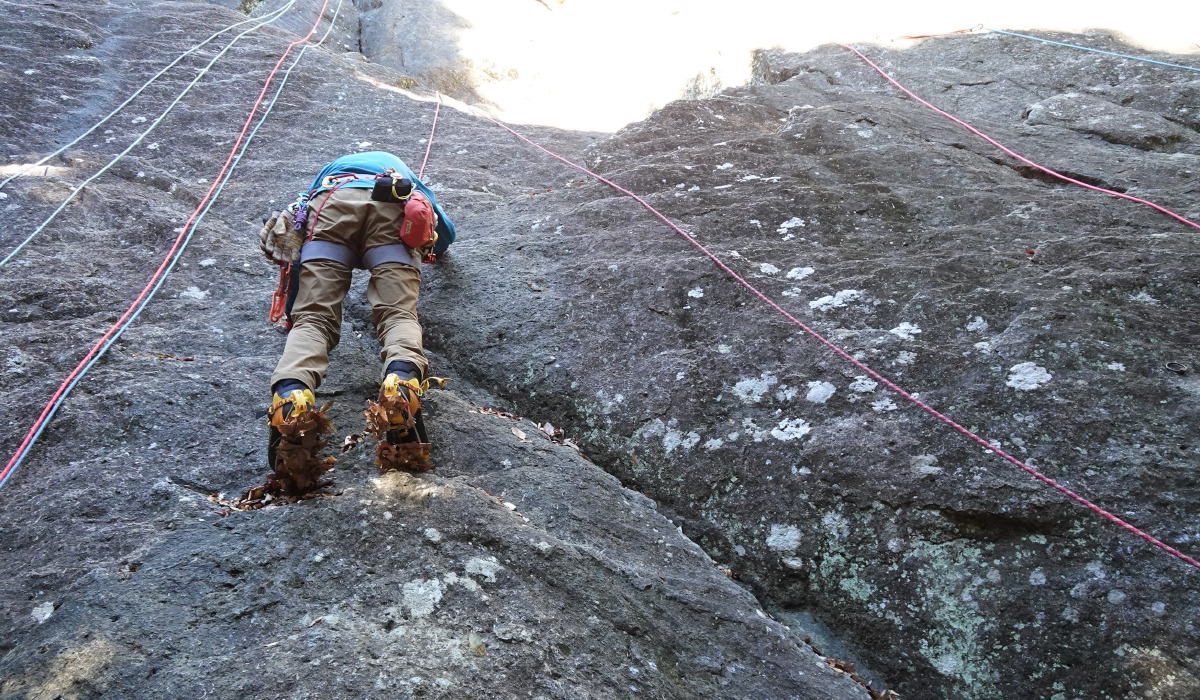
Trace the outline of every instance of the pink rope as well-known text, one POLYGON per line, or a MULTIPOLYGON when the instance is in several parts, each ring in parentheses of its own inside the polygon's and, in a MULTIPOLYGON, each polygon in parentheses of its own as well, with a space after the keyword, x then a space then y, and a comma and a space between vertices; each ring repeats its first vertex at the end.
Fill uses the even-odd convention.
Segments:
POLYGON ((886 79, 910 98, 961 126, 970 132, 983 139, 1013 158, 1048 175, 1084 188, 1144 205, 1154 209, 1196 229, 1200 229, 1200 224, 1153 202, 1123 193, 1089 184, 1067 176, 1037 163, 1015 152, 969 124, 919 97, 890 76, 858 50, 847 44, 836 44, 854 53, 886 79))
POLYGON ((428 140, 427 147, 418 175, 418 179, 422 178, 427 163, 429 158, 436 129, 438 117, 442 103, 440 93, 438 93, 438 100, 433 119, 430 136, 428 140))
POLYGON ((917 398, 869 367, 793 316, 738 274, 706 247, 639 196, 609 180, 544 148, 506 125, 488 115, 479 114, 536 149, 561 162, 600 181, 636 201, 695 247, 747 290, 807 334, 894 392, 974 442, 1087 508, 1098 515, 1195 568, 1200 569, 1200 562, 1159 540, 1109 512, 1007 453, 917 398))

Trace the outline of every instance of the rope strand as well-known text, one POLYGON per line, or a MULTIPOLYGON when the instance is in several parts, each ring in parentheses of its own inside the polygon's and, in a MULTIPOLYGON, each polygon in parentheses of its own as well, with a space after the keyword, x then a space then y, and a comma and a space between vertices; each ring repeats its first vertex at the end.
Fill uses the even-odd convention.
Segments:
POLYGON ((981 138, 1015 159, 1046 174, 1069 183, 1114 197, 1145 205, 1196 229, 1200 229, 1200 224, 1151 201, 1097 186, 1072 178, 1035 162, 1015 152, 968 123, 935 106, 918 96, 889 75, 858 50, 848 45, 839 43, 838 45, 855 54, 908 97, 959 125, 973 134, 981 138))
MULTIPOLYGON (((207 213, 224 187, 250 142, 262 126, 282 91, 282 82, 258 123, 247 137, 246 132, 264 98, 275 75, 294 47, 307 41, 316 31, 330 0, 324 0, 313 26, 303 38, 289 44, 270 72, 231 150, 230 155, 203 199, 184 226, 171 249, 142 292, 125 313, 100 339, 60 386, 35 423, 18 449, 0 473, 0 488, 4 485, 17 467, 28 454, 33 444, 42 433, 69 393, 89 370, 143 311, 152 297, 161 287, 194 234, 196 225, 207 213)), ((285 73, 284 82, 305 52, 306 45, 285 73)), ((343 0, 339 0, 338 11, 343 0)))
MULTIPOLYGON (((281 14, 268 20, 264 20, 240 33, 217 54, 209 62, 168 106, 137 138, 99 170, 79 184, 55 210, 20 243, 0 261, 0 267, 4 266, 49 225, 85 187, 100 177, 145 139, 201 80, 218 60, 246 35, 278 19, 281 14)), ((288 10, 298 0, 290 0, 281 10, 288 10)))
POLYGON ((695 247, 738 283, 794 325, 832 351, 900 396, 969 439, 1098 515, 1195 568, 1200 570, 1200 562, 1130 524, 1017 459, 914 396, 852 356, 847 352, 796 318, 738 274, 710 250, 639 196, 609 180, 548 150, 489 115, 476 111, 480 115, 536 149, 565 164, 592 177, 636 201, 695 247))

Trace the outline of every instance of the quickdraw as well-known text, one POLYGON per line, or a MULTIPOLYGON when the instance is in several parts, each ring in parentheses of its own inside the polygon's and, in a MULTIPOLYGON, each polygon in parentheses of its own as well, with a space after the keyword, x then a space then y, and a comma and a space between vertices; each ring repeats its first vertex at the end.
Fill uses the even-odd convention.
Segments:
POLYGON ((294 263, 279 263, 280 273, 278 285, 272 296, 272 302, 269 317, 270 323, 276 323, 283 319, 287 311, 287 302, 291 286, 294 263))

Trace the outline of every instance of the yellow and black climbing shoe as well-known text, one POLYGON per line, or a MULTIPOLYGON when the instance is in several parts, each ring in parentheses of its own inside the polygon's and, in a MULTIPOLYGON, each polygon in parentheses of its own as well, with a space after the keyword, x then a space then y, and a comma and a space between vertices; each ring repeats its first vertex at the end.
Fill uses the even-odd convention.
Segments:
POLYGON ((315 400, 312 391, 306 388, 296 388, 283 395, 276 393, 267 414, 269 438, 268 461, 271 469, 266 486, 268 491, 295 500, 323 486, 321 477, 332 468, 336 460, 332 457, 321 458, 320 452, 327 444, 326 436, 333 433, 335 427, 325 413, 333 402, 328 402, 319 408, 314 408, 315 400))
POLYGON ((377 448, 376 464, 382 471, 401 470, 413 472, 427 472, 434 468, 429 459, 430 445, 425 429, 421 409, 421 398, 432 387, 439 387, 445 384, 445 379, 433 377, 421 381, 414 377, 402 378, 396 373, 388 373, 379 391, 378 401, 368 401, 368 408, 364 413, 367 419, 367 432, 381 442, 377 448))

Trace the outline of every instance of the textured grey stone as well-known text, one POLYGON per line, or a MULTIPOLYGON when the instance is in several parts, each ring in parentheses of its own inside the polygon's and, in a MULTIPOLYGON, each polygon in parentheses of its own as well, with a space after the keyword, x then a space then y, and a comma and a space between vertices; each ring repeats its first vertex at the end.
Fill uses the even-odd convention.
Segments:
MULTIPOLYGON (((468 400, 490 405, 500 402, 462 380, 430 397, 428 412, 439 471, 426 477, 378 476, 366 446, 341 455, 329 496, 286 507, 223 515, 215 498, 231 497, 263 480, 265 381, 284 340, 264 319, 275 271, 258 256, 253 242, 259 211, 290 198, 325 161, 370 142, 419 164, 433 109, 391 88, 400 74, 313 49, 173 274, 139 320, 73 394, 0 496, 0 559, 9 573, 0 582, 0 697, 583 697, 864 698, 867 694, 778 623, 642 496, 524 422, 525 443, 511 433, 512 420, 479 412, 468 400)), ((236 47, 146 143, 82 195, 49 230, 0 273, 5 374, 0 394, 7 416, 0 443, 9 455, 60 380, 142 287, 220 165, 271 64, 293 35, 268 28, 236 47)), ((181 48, 240 16, 204 3, 83 3, 66 10, 41 4, 7 6, 0 43, 21 48, 4 56, 0 140, 9 163, 29 162, 90 125, 181 48)), ((193 59, 58 163, 58 175, 21 178, 5 188, 2 244, 6 251, 53 209, 71 187, 121 149, 195 73, 193 59)), ((373 393, 378 361, 360 277, 347 305, 344 338, 322 398, 333 398, 341 436, 362 430, 364 399, 373 393)), ((463 214, 545 184, 544 169, 533 163, 491 193, 481 190, 477 166, 515 157, 512 144, 495 144, 479 164, 444 162, 432 179, 463 214)), ((492 142, 493 129, 448 110, 440 154, 492 142)), ((558 147, 576 153, 590 136, 547 132, 558 147)))
MULTIPOLYGON (((1195 574, 933 423, 780 321, 638 206, 459 111, 443 109, 429 175, 463 233, 445 260, 427 272, 421 310, 438 369, 461 379, 431 402, 439 472, 421 481, 391 477, 378 486, 363 447, 342 456, 332 498, 219 519, 208 494, 234 494, 262 480, 264 383, 284 340, 263 319, 275 276, 253 245, 259 211, 291 197, 324 162, 370 143, 419 164, 433 109, 398 92, 406 76, 383 66, 312 50, 160 296, 77 390, 0 497, 2 693, 6 696, 308 695, 506 695, 627 697, 629 684, 666 697, 860 697, 708 561, 727 566, 768 607, 864 663, 907 698, 1195 696, 1199 639, 1195 574), (537 436, 519 444, 502 418, 470 412, 466 399, 555 423, 625 485, 537 436), (812 382, 835 387, 823 404, 804 400, 812 382), (469 651, 471 632, 488 648, 486 658, 469 651)), ((804 56, 760 53, 757 84, 670 106, 612 137, 529 127, 533 138, 647 197, 791 312, 960 421, 1172 544, 1191 552, 1197 536, 1197 255, 1191 230, 1136 205, 1050 182, 900 95, 849 53, 827 46, 804 56), (1053 378, 1027 391, 1005 386, 1013 368, 1031 362, 1053 378)), ((0 275, 5 454, 10 454, 61 378, 139 291, 224 158, 273 58, 294 35, 268 29, 246 39, 147 144, 94 186, 0 275)), ((926 42, 908 51, 863 48, 919 93, 1072 177, 1149 197, 1196 219, 1198 81, 1183 73, 987 35, 926 42), (1098 124, 1079 122, 1071 94, 1107 110, 1098 124), (1162 138, 1137 140, 1124 127, 1138 122, 1162 138)), ((237 15, 198 3, 6 5, 0 137, 8 162, 29 162, 88 127, 179 50, 237 15)), ((58 164, 66 174, 17 180, 6 189, 0 245, 9 250, 82 179, 122 148, 192 75, 181 69, 58 164)), ((341 433, 358 432, 377 366, 359 279, 327 385, 341 433)), ((384 9, 361 6, 347 18, 343 45, 367 38, 384 9)), ((320 5, 306 0, 284 28, 305 32, 320 5)), ((1128 51, 1102 34, 1079 40, 1128 51)))

